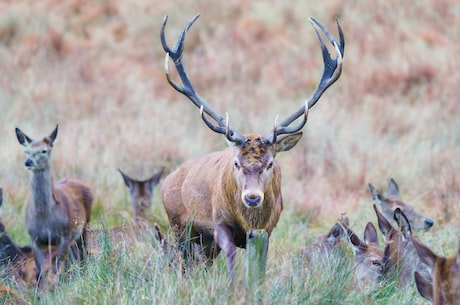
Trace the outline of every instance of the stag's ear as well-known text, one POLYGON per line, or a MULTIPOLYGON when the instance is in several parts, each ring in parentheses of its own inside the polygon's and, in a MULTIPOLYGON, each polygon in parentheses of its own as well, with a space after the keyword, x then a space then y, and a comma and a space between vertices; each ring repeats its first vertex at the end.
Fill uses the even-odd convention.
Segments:
POLYGON ((378 209, 375 203, 373 206, 377 217, 378 223, 379 228, 383 235, 386 237, 388 233, 392 228, 391 224, 388 221, 385 217, 378 209))
POLYGON ((275 152, 278 152, 287 151, 293 148, 298 142, 302 136, 303 132, 297 132, 299 133, 289 134, 285 136, 279 137, 278 136, 277 142, 273 144, 273 145, 275 152))
POLYGON ((390 178, 388 185, 387 192, 388 196, 395 196, 399 198, 400 196, 399 187, 395 180, 392 178, 390 178))
POLYGON ((58 130, 58 126, 57 124, 55 128, 52 132, 48 137, 49 138, 51 142, 51 146, 52 146, 57 136, 58 130))
POLYGON ((399 209, 401 208, 397 208, 395 209, 393 217, 395 221, 396 221, 401 232, 406 239, 408 239, 412 233, 410 224, 407 218, 404 213, 399 209))
POLYGON ((374 244, 378 246, 378 237, 376 229, 374 225, 370 222, 368 222, 365 228, 364 233, 364 242, 367 244, 374 244))
POLYGON ((20 144, 24 146, 28 146, 33 140, 24 133, 18 128, 15 128, 16 135, 18 140, 20 144))
POLYGON ((425 277, 418 272, 416 270, 414 273, 414 277, 417 289, 421 295, 423 297, 427 299, 432 302, 433 302, 433 286, 431 282, 425 277))
POLYGON ((412 235, 411 234, 411 239, 415 249, 421 261, 425 264, 432 270, 438 258, 438 256, 429 248, 424 244, 416 237, 412 235))

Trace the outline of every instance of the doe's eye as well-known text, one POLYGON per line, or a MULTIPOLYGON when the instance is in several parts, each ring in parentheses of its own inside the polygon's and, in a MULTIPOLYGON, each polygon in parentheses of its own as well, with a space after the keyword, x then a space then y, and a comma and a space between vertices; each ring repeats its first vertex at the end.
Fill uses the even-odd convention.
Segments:
POLYGON ((374 266, 381 266, 381 265, 380 261, 376 260, 373 260, 372 263, 374 266))
POLYGON ((273 161, 272 161, 268 164, 267 169, 271 169, 273 166, 273 161))
POLYGON ((239 165, 238 161, 234 161, 234 166, 236 169, 240 169, 240 165, 239 165))
POLYGON ((42 154, 46 154, 47 153, 47 149, 46 151, 45 149, 41 151, 42 154))

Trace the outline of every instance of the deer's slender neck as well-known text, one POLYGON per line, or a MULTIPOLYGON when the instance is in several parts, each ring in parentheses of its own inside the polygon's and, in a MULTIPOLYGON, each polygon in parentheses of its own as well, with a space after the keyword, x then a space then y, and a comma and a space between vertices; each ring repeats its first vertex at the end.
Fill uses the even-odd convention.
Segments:
POLYGON ((33 202, 38 213, 39 212, 48 212, 51 207, 56 203, 53 196, 53 184, 51 174, 49 168, 48 170, 38 171, 33 172, 31 180, 31 192, 33 202))

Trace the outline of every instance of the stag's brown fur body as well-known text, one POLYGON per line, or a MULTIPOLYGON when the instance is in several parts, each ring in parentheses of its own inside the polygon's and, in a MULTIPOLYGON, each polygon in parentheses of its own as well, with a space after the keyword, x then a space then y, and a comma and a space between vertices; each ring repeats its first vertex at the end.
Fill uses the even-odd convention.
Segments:
MULTIPOLYGON (((201 158, 185 162, 182 166, 167 177, 162 186, 162 192, 163 202, 169 218, 172 224, 177 226, 178 234, 182 234, 188 224, 192 224, 191 238, 201 237, 197 240, 210 247, 214 240, 214 232, 216 224, 221 224, 231 228, 236 246, 245 248, 246 232, 255 229, 264 229, 270 234, 277 223, 283 207, 280 187, 281 181, 280 167, 277 163, 273 164, 272 179, 267 179, 264 191, 262 207, 256 208, 249 208, 244 205, 241 198, 243 190, 235 178, 233 161, 235 157, 235 148, 230 147, 221 152, 215 152, 201 158)), ((261 145, 261 137, 256 135, 247 135, 249 143, 246 147, 242 147, 239 154, 240 163, 254 163, 250 169, 254 171, 262 169, 267 154, 273 157, 270 146, 261 145)))

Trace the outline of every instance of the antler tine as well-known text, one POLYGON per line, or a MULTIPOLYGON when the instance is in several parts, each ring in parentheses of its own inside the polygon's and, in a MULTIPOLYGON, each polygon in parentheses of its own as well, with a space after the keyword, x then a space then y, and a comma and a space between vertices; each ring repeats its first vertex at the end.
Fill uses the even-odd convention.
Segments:
POLYGON ((237 143, 242 143, 246 141, 245 137, 241 135, 232 128, 226 126, 227 120, 211 109, 204 99, 201 98, 195 90, 186 72, 182 59, 186 34, 195 21, 199 18, 200 14, 197 14, 188 22, 180 34, 174 48, 171 49, 166 42, 165 33, 165 29, 168 18, 167 14, 163 21, 161 29, 160 38, 163 49, 166 53, 165 62, 165 72, 167 80, 174 89, 183 94, 191 100, 193 104, 199 108, 200 110, 201 117, 208 127, 215 132, 220 133, 225 135, 229 141, 237 143), (173 61, 182 83, 181 85, 172 80, 170 76, 169 65, 169 59, 170 57, 173 61))
POLYGON ((300 108, 285 119, 276 127, 269 139, 271 143, 275 143, 277 135, 295 133, 302 129, 306 123, 308 118, 308 110, 315 105, 322 95, 340 76, 342 71, 342 67, 345 45, 345 41, 342 29, 337 17, 336 19, 340 40, 340 45, 324 26, 314 18, 310 18, 309 21, 314 25, 318 26, 328 39, 333 46, 337 54, 335 59, 331 58, 330 54, 319 32, 315 26, 313 27, 316 33, 321 45, 324 64, 324 70, 320 82, 310 98, 305 101, 305 105, 300 108), (297 125, 289 127, 290 124, 296 120, 303 115, 302 120, 297 125))

